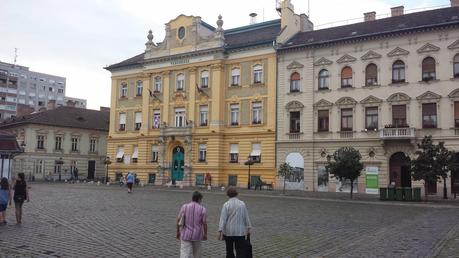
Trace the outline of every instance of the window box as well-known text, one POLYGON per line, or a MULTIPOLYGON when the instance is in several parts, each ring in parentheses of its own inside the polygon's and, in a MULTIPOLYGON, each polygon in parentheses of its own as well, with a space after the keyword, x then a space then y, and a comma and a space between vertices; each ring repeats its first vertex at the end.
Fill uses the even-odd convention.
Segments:
POLYGON ((132 158, 132 162, 134 163, 138 163, 138 158, 132 158))
POLYGON ((237 122, 233 122, 232 121, 231 126, 239 126, 239 123, 237 122))
POLYGON ((198 159, 198 162, 200 163, 204 163, 207 161, 204 159, 198 159))
POLYGON ((254 125, 259 125, 263 123, 260 121, 252 121, 253 126, 254 125))
POLYGON ((125 131, 125 124, 121 124, 119 127, 119 131, 125 131))

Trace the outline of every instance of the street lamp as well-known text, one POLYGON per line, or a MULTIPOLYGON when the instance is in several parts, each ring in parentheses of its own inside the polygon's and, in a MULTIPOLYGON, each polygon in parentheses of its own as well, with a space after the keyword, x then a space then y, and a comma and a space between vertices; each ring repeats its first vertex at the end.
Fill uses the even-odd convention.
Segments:
POLYGON ((251 189, 251 184, 250 180, 251 180, 250 170, 250 166, 254 164, 254 162, 251 158, 250 155, 247 160, 244 164, 248 166, 248 189, 251 189))
POLYGON ((59 176, 58 180, 60 183, 61 179, 61 172, 62 166, 64 163, 63 159, 62 158, 61 156, 59 159, 55 161, 55 164, 58 165, 58 176, 59 176))
POLYGON ((108 173, 108 166, 112 163, 109 156, 106 156, 104 162, 104 163, 106 166, 106 170, 105 183, 108 183, 109 182, 108 173))

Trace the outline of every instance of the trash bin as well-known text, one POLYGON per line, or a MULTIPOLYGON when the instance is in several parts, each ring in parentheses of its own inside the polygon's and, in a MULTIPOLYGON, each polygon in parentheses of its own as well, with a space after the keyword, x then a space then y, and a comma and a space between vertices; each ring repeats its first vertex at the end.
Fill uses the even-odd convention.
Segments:
POLYGON ((379 191, 380 196, 380 200, 387 200, 387 188, 380 188, 379 191))
POLYGON ((417 202, 421 201, 421 188, 413 188, 413 201, 419 201, 417 202))
POLYGON ((403 188, 403 192, 404 200, 407 201, 411 201, 413 200, 412 195, 412 188, 410 187, 405 187, 403 188))
POLYGON ((395 187, 393 186, 389 186, 387 190, 388 190, 388 200, 395 200, 395 187))
POLYGON ((396 200, 398 201, 402 201, 403 199, 403 189, 401 187, 397 187, 396 190, 396 200))

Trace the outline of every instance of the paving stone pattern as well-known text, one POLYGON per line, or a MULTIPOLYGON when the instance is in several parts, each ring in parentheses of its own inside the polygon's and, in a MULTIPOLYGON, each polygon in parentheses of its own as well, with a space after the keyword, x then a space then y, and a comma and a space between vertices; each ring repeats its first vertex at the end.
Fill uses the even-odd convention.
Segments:
MULTIPOLYGON (((58 184, 54 185, 34 184, 31 190, 31 203, 25 203, 23 225, 17 226, 14 222, 14 209, 8 209, 8 225, 0 227, 0 257, 179 257, 179 242, 175 238, 175 219, 180 206, 191 198, 191 191, 144 188, 135 188, 133 194, 127 194, 126 189, 115 186, 78 185, 58 184)), ((281 197, 269 195, 252 195, 245 193, 239 197, 247 203, 254 228, 252 238, 255 257, 449 257, 459 257, 459 206, 433 205, 395 205, 372 202, 361 203, 337 200, 328 201, 309 199, 281 197)), ((227 199, 223 193, 215 192, 209 193, 204 191, 204 203, 209 213, 209 240, 203 244, 204 257, 224 257, 225 243, 216 240, 216 232, 221 206, 227 199)))

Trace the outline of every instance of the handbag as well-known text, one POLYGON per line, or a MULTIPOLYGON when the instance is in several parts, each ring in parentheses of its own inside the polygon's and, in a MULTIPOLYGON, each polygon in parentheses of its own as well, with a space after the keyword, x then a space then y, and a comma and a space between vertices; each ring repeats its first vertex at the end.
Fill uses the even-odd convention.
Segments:
POLYGON ((250 235, 251 234, 247 235, 245 242, 245 256, 243 257, 249 258, 253 258, 252 247, 252 245, 250 239, 250 235))

